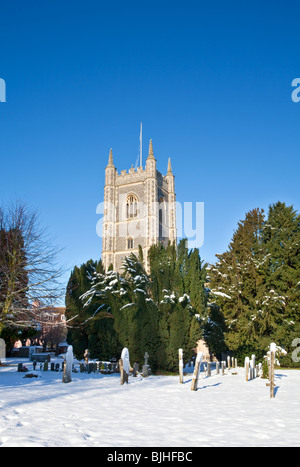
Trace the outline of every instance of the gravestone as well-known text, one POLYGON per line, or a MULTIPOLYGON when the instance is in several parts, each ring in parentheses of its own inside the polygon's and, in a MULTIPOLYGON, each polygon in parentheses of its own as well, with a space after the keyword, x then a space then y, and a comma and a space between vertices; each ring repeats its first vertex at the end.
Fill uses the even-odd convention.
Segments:
POLYGON ((146 351, 144 357, 145 361, 145 365, 144 363, 142 372, 144 377, 147 377, 151 375, 151 369, 149 365, 148 364, 149 355, 146 351))
POLYGON ((72 376, 73 356, 73 349, 72 345, 69 345, 68 348, 66 355, 65 365, 64 367, 63 378, 62 382, 64 383, 68 383, 72 381, 71 375, 72 376))
POLYGON ((4 340, 5 339, 0 338, 0 362, 3 362, 5 360, 6 356, 6 344, 4 340))
POLYGON ((202 352, 198 352, 197 355, 192 381, 191 390, 196 391, 197 391, 199 377, 200 373, 201 363, 203 358, 203 354, 202 352))
POLYGON ((245 366, 246 382, 250 381, 249 380, 249 369, 250 361, 249 357, 245 357, 245 366))
POLYGON ((136 377, 137 377, 137 376, 139 369, 139 365, 138 363, 134 363, 133 368, 133 376, 136 377))
POLYGON ((130 369, 129 356, 129 352, 127 348, 123 348, 120 361, 119 361, 121 377, 121 384, 122 386, 125 382, 128 383, 128 378, 130 369))

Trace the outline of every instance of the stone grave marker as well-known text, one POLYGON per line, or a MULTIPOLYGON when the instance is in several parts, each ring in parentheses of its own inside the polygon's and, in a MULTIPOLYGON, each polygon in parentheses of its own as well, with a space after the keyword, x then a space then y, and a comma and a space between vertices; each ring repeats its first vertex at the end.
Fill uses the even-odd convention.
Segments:
POLYGON ((5 339, 0 338, 0 363, 4 361, 6 357, 6 344, 4 340, 5 339))
POLYGON ((196 391, 197 391, 198 383, 200 372, 201 363, 203 358, 203 354, 202 352, 198 352, 195 365, 194 372, 192 380, 191 390, 196 391))
POLYGON ((122 386, 125 382, 128 383, 129 372, 130 370, 129 356, 129 352, 127 348, 123 348, 121 355, 121 358, 119 362, 121 378, 121 384, 122 386))
POLYGON ((149 355, 146 351, 144 357, 145 360, 145 363, 144 363, 142 372, 144 377, 147 377, 151 375, 151 369, 148 363, 149 355))
POLYGON ((136 377, 137 377, 137 376, 139 369, 139 365, 138 363, 134 363, 133 368, 133 376, 136 377))
POLYGON ((63 378, 62 382, 64 383, 68 383, 72 381, 72 376, 73 356, 73 349, 72 345, 69 345, 67 350, 65 364, 63 374, 63 378))

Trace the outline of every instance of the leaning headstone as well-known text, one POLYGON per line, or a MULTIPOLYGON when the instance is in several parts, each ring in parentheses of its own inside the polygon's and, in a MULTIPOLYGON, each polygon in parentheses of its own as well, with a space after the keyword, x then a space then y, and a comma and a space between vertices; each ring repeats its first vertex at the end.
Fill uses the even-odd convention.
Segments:
POLYGON ((4 340, 5 339, 0 338, 0 363, 4 361, 5 361, 6 355, 6 344, 4 340))
POLYGON ((196 360, 194 372, 192 381, 191 390, 196 391, 197 391, 199 377, 201 364, 203 358, 203 354, 202 352, 198 352, 196 360))
POLYGON ((72 381, 72 376, 73 356, 73 349, 72 345, 69 345, 67 350, 65 364, 64 369, 62 382, 64 383, 68 383, 72 381))

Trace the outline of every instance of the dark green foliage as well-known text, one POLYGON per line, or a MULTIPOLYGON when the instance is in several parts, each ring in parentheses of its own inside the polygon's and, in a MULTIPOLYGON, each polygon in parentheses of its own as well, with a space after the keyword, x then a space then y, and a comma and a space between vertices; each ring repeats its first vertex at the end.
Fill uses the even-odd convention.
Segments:
POLYGON ((107 358, 103 355, 119 357, 122 347, 129 347, 131 363, 144 364, 144 353, 149 352, 151 369, 177 370, 178 366, 178 349, 183 348, 185 361, 189 360, 193 354, 193 349, 202 335, 200 315, 204 319, 206 302, 205 282, 205 268, 200 260, 198 250, 188 251, 183 241, 177 250, 174 245, 154 245, 149 252, 150 276, 144 270, 142 250, 140 247, 138 257, 132 254, 124 260, 124 273, 121 275, 111 269, 104 273, 101 263, 90 262, 80 268, 75 268, 70 279, 67 296, 67 317, 72 327, 69 333, 69 340, 73 345, 76 355, 83 355, 84 349, 89 348, 92 357, 107 358))
POLYGON ((299 311, 300 295, 299 283, 300 279, 300 217, 292 207, 288 207, 283 203, 279 202, 270 206, 267 220, 262 210, 255 209, 246 214, 245 220, 240 222, 227 251, 221 255, 217 255, 219 262, 210 269, 211 283, 211 309, 220 311, 218 322, 219 330, 223 329, 225 347, 234 352, 235 356, 241 359, 254 352, 260 360, 264 355, 270 343, 274 341, 289 353, 285 360, 290 358, 292 350, 291 345, 294 338, 299 336, 300 315, 299 311))
POLYGON ((81 298, 91 287, 91 282, 94 275, 104 273, 102 262, 94 262, 91 260, 79 268, 75 267, 71 274, 67 289, 66 298, 66 316, 68 323, 68 342, 72 344, 75 355, 79 358, 83 358, 84 351, 88 348, 90 352, 91 358, 95 358, 108 359, 119 355, 120 347, 117 335, 115 331, 112 316, 107 307, 100 297, 95 297, 93 302, 84 307, 81 298))

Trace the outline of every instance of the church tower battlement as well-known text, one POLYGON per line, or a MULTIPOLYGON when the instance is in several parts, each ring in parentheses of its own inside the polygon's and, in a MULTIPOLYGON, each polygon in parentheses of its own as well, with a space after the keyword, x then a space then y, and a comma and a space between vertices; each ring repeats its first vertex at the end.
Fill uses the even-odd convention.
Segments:
POLYGON ((112 150, 110 150, 108 164, 105 170, 104 203, 102 246, 102 260, 106 271, 112 263, 113 269, 122 272, 122 264, 124 257, 133 253, 138 254, 139 244, 142 248, 146 270, 148 270, 148 251, 151 245, 161 242, 165 244, 176 242, 177 238, 176 223, 176 207, 175 178, 173 174, 170 158, 168 164, 167 173, 164 177, 157 169, 157 162, 154 156, 152 141, 150 139, 149 150, 145 168, 139 166, 136 170, 132 167, 129 171, 123 170, 119 175, 114 164, 112 150))

